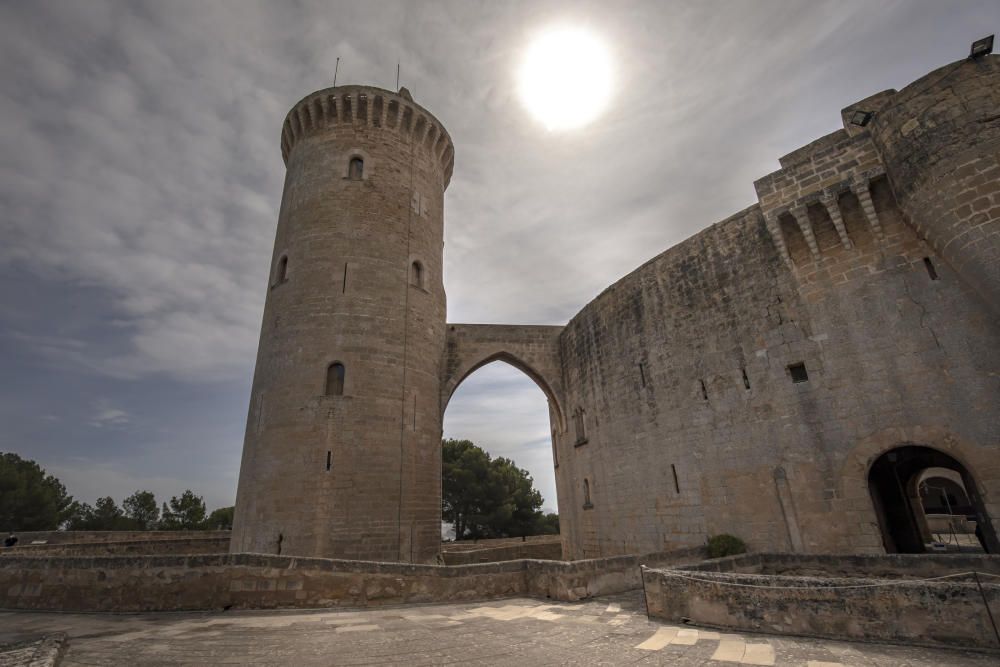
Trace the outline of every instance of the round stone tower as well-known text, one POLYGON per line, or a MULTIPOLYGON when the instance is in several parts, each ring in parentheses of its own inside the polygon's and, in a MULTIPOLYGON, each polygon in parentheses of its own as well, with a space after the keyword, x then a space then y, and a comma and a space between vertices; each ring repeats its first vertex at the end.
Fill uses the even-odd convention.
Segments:
POLYGON ((294 106, 284 122, 280 143, 287 170, 278 223, 244 445, 231 546, 231 551, 407 562, 432 562, 440 548, 441 469, 439 368, 445 344, 446 299, 442 281, 443 199, 453 168, 453 144, 441 123, 413 101, 405 88, 396 93, 367 86, 342 86, 312 93, 294 106))
POLYGON ((980 293, 996 313, 1000 314, 1000 56, 991 55, 950 64, 925 76, 884 100, 884 108, 876 108, 871 131, 899 204, 912 225, 967 283, 980 293))

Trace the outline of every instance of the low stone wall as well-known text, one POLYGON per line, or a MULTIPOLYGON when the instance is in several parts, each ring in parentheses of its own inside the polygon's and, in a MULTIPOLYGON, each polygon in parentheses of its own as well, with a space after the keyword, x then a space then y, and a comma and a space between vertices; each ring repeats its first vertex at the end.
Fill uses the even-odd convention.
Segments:
POLYGON ((161 539, 109 542, 90 542, 19 546, 0 550, 0 557, 15 555, 28 556, 90 556, 113 555, 165 555, 182 554, 187 555, 227 553, 229 548, 229 536, 222 537, 192 537, 176 539, 161 539))
POLYGON ((44 541, 48 545, 75 543, 116 542, 130 541, 173 540, 187 538, 229 538, 231 532, 227 530, 191 530, 189 531, 28 531, 15 533, 19 540, 18 546, 26 546, 35 541, 44 541))
POLYGON ((673 622, 684 622, 745 631, 851 639, 1000 649, 984 604, 984 595, 995 617, 1000 619, 1000 580, 982 575, 982 592, 970 575, 932 581, 917 579, 973 571, 992 574, 1000 564, 1000 556, 930 555, 906 556, 808 556, 763 554, 734 557, 687 567, 642 569, 649 616, 673 622), (840 563, 841 576, 792 576, 739 572, 743 569, 772 570, 812 569, 824 562, 840 563), (893 574, 895 579, 856 576, 865 567, 893 574))
MULTIPOLYGON (((142 611, 203 610, 225 608, 362 607, 414 603, 468 601, 527 595, 568 601, 634 589, 640 586, 639 557, 629 556, 572 562, 531 560, 452 566, 414 565, 243 554, 179 556, 33 557, 13 554, 0 559, 0 608, 13 609, 80 611, 142 611)), ((698 550, 648 556, 650 562, 689 562, 702 556, 698 550)))
POLYGON ((451 567, 329 560, 247 554, 220 555, 69 558, 45 558, 12 556, 0 559, 0 607, 12 609, 79 611, 142 611, 201 610, 225 608, 358 607, 411 603, 456 601, 525 595, 524 560, 505 563, 451 567))
POLYGON ((562 545, 560 541, 532 542, 514 543, 509 545, 472 549, 450 550, 442 550, 442 557, 446 565, 454 565, 489 562, 495 562, 524 559, 562 560, 562 545))
POLYGON ((705 547, 691 547, 673 551, 639 556, 622 556, 572 561, 526 561, 529 565, 526 572, 530 595, 564 601, 572 601, 638 589, 642 586, 640 564, 662 566, 689 564, 699 562, 705 558, 705 547))
POLYGON ((441 552, 466 551, 488 549, 526 544, 553 543, 561 543, 561 537, 557 534, 550 535, 536 535, 523 537, 505 538, 494 538, 490 539, 449 541, 442 542, 441 552))
POLYGON ((835 555, 772 553, 753 553, 705 561, 680 568, 690 570, 718 572, 732 572, 752 574, 832 577, 895 578, 927 578, 974 571, 1000 576, 1000 556, 980 554, 900 554, 878 555, 835 555))

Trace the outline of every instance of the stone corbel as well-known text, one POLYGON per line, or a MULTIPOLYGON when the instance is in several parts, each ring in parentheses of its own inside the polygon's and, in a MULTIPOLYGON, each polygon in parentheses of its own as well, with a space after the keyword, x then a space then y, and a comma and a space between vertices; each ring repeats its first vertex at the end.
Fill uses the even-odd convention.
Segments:
POLYGON ((776 216, 775 217, 772 212, 764 215, 765 224, 779 253, 789 267, 793 267, 793 264, 776 216))
POLYGON ((792 209, 789 212, 795 219, 802 232, 811 253, 814 259, 818 260, 820 256, 818 247, 808 215, 807 210, 805 206, 797 206, 792 209))
POLYGON ((869 190, 870 181, 867 179, 852 184, 852 190, 858 199, 863 211, 874 234, 880 240, 884 239, 884 234, 869 190))
POLYGON ((831 219, 839 236, 844 248, 848 250, 852 248, 852 244, 848 236, 839 207, 839 199, 837 195, 832 195, 827 197, 822 198, 821 202, 831 219))

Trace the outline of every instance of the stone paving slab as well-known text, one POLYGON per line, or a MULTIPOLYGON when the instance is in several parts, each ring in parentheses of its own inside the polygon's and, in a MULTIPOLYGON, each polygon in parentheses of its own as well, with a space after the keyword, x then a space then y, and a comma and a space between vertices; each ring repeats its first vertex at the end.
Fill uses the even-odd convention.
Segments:
POLYGON ((66 638, 62 633, 56 633, 24 640, 0 644, 0 667, 55 667, 60 659, 66 638))
POLYGON ((68 638, 61 666, 72 667, 87 665, 157 666, 198 665, 346 665, 491 665, 517 667, 549 665, 636 665, 707 666, 768 665, 806 667, 994 667, 1000 663, 1000 654, 722 632, 649 621, 645 615, 640 592, 573 603, 549 603, 528 599, 346 611, 318 610, 148 614, 77 614, 0 612, 0 643, 34 641, 62 631, 68 638))

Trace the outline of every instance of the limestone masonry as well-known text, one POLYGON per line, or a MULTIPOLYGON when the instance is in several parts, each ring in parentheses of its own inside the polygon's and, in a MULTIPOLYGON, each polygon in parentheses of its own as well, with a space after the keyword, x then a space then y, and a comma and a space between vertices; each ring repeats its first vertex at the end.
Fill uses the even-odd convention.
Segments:
POLYGON ((440 550, 442 415, 450 397, 465 377, 486 363, 501 359, 526 372, 549 399, 564 558, 576 559, 647 553, 703 544, 707 536, 731 532, 757 551, 870 554, 923 551, 929 534, 918 487, 930 472, 955 482, 967 496, 964 510, 992 553, 1000 552, 994 521, 1000 514, 1000 56, 988 56, 949 64, 898 90, 882 92, 843 109, 843 128, 781 158, 779 170, 756 181, 757 203, 659 255, 612 285, 563 326, 448 324, 442 276, 443 202, 454 164, 454 147, 442 124, 401 91, 347 85, 312 93, 293 107, 284 124, 280 145, 287 167, 248 417, 231 551, 415 563, 434 562, 440 550))

